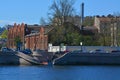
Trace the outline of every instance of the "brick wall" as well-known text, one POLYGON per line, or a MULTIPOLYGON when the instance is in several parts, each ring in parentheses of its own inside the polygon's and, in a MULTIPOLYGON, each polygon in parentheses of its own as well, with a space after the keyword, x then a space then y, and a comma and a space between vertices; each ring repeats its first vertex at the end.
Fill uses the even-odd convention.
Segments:
POLYGON ((22 42, 24 41, 24 37, 25 31, 24 32, 25 26, 23 22, 21 25, 19 23, 17 26, 16 22, 11 29, 10 27, 8 30, 8 36, 7 47, 12 48, 16 48, 16 46, 15 41, 14 41, 17 36, 19 36, 22 42))
POLYGON ((22 24, 18 24, 17 26, 16 22, 13 26, 14 27, 9 28, 8 31, 8 36, 7 47, 10 48, 16 48, 16 46, 15 41, 14 41, 17 36, 19 36, 21 40, 22 44, 22 49, 24 49, 24 47, 27 48, 29 48, 33 50, 35 49, 39 49, 46 50, 48 47, 47 48, 48 44, 47 46, 48 42, 48 37, 45 33, 45 31, 43 27, 38 28, 40 29, 39 32, 40 33, 30 33, 30 31, 28 32, 26 32, 27 25, 23 23, 22 24))
POLYGON ((39 34, 37 33, 32 34, 34 35, 29 35, 25 37, 26 47, 27 48, 29 48, 33 50, 37 49, 46 50, 47 50, 48 46, 48 37, 45 33, 44 35, 44 28, 42 27, 41 26, 39 34))

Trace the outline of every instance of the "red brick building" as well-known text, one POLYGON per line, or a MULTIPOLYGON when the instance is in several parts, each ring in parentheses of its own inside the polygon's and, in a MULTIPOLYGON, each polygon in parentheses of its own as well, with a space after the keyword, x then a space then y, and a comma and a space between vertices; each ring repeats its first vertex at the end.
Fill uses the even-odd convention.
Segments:
POLYGON ((15 39, 18 35, 19 36, 21 40, 21 44, 22 42, 21 47, 22 49, 27 48, 29 48, 33 50, 36 49, 46 50, 48 47, 48 40, 47 31, 48 33, 49 29, 52 29, 48 26, 33 25, 28 25, 23 23, 20 25, 19 23, 17 26, 16 22, 13 26, 14 27, 9 28, 8 31, 8 36, 7 47, 10 48, 16 48, 15 39))

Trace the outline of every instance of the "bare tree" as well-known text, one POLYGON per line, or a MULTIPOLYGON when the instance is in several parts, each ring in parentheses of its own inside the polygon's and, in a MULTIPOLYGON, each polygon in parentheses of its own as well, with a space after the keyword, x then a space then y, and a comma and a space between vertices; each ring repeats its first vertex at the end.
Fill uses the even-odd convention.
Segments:
POLYGON ((45 25, 47 25, 47 23, 43 17, 41 17, 40 22, 40 24, 44 26, 45 25))
POLYGON ((106 46, 110 46, 111 44, 111 39, 110 41, 111 36, 110 38, 111 34, 111 32, 110 28, 109 28, 111 23, 109 22, 103 22, 101 25, 101 31, 100 35, 101 41, 101 45, 106 46))
POLYGON ((52 22, 53 23, 57 25, 58 26, 64 25, 62 24, 67 21, 67 18, 73 15, 74 10, 73 6, 74 2, 74 0, 54 0, 54 1, 50 8, 51 12, 50 13, 50 18, 52 22))

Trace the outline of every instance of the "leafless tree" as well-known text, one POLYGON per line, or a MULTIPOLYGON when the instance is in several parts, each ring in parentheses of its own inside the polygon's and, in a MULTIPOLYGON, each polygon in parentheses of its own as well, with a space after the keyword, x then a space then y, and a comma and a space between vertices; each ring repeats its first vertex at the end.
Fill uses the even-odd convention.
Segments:
POLYGON ((110 40, 111 36, 111 28, 110 27, 111 23, 109 22, 103 22, 102 24, 101 22, 101 27, 100 40, 101 45, 106 46, 110 46, 111 44, 111 38, 110 40))
POLYGON ((51 5, 50 10, 51 11, 50 14, 50 21, 52 21, 52 23, 56 24, 58 26, 64 25, 62 24, 67 21, 67 18, 73 15, 74 10, 73 6, 75 1, 73 0, 54 0, 53 4, 51 5))
POLYGON ((43 17, 41 17, 40 22, 40 24, 44 26, 45 25, 47 25, 47 23, 43 17))

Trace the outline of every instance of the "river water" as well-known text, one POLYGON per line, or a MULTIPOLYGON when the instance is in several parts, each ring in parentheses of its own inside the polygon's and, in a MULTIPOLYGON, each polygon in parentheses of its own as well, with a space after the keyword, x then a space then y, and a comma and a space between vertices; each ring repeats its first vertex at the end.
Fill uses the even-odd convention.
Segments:
POLYGON ((90 66, 84 65, 86 66, 81 65, 83 66, 0 66, 0 80, 120 80, 120 66, 100 66, 102 65, 98 66, 90 66))

